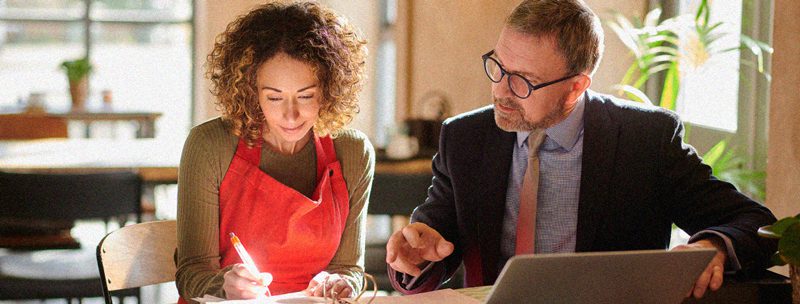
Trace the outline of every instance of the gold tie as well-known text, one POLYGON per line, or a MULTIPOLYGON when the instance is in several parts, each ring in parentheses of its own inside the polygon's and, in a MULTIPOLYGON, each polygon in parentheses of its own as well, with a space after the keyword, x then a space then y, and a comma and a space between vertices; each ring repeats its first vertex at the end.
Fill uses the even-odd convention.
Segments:
POLYGON ((534 242, 535 234, 537 201, 539 178, 539 163, 538 150, 545 136, 545 129, 535 129, 530 134, 528 138, 528 161, 526 170, 523 179, 520 191, 520 195, 518 219, 516 234, 516 254, 523 254, 534 253, 534 242))

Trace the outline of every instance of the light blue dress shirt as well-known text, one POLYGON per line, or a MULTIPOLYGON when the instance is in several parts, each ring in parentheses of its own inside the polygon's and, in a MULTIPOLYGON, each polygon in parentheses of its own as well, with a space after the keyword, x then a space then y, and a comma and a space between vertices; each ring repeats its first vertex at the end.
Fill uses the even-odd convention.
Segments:
MULTIPOLYGON (((546 130, 546 136, 538 152, 540 168, 535 237, 535 253, 573 252, 575 249, 580 181, 582 164, 584 115, 585 103, 582 96, 573 110, 566 119, 546 130)), ((501 253, 504 257, 503 261, 514 255, 519 204, 519 192, 527 164, 528 147, 527 142, 528 132, 517 132, 517 139, 514 147, 506 197, 503 225, 503 235, 501 243, 501 253)))

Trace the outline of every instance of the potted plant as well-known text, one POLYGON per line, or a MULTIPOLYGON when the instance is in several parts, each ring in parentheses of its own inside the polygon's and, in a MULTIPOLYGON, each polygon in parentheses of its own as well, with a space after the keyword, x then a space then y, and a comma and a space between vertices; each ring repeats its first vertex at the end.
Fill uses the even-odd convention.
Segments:
POLYGON ((88 76, 92 70, 92 66, 87 57, 74 60, 69 60, 62 62, 61 67, 66 73, 69 83, 69 87, 72 103, 72 110, 79 110, 84 108, 85 103, 88 93, 88 76))
POLYGON ((772 259, 774 264, 779 265, 790 265, 790 273, 792 284, 792 290, 793 303, 800 304, 800 214, 793 217, 787 217, 777 221, 772 225, 760 228, 758 232, 762 237, 773 238, 779 239, 778 246, 778 250, 772 259))
MULTIPOLYGON (((738 36, 739 46, 725 48, 719 45, 719 39, 732 34, 721 29, 723 22, 711 22, 708 0, 700 0, 697 10, 694 14, 684 14, 661 21, 661 9, 657 8, 650 11, 643 20, 636 18, 629 18, 619 13, 613 13, 613 19, 606 20, 607 24, 634 56, 634 60, 619 84, 614 87, 617 91, 617 95, 624 96, 632 100, 657 105, 675 112, 681 91, 681 74, 700 67, 717 55, 740 49, 756 56, 756 62, 743 61, 745 65, 752 66, 769 81, 770 75, 764 70, 764 55, 773 52, 772 46, 742 34, 738 36), (663 75, 663 82, 659 83, 661 89, 657 96, 648 96, 642 91, 648 80, 653 80, 658 75, 663 75)), ((735 150, 728 146, 728 141, 724 138, 702 155, 705 163, 712 167, 713 174, 729 182, 758 200, 763 201, 765 192, 764 178, 766 173, 744 168, 744 159, 736 154, 735 150)), ((686 124, 686 135, 684 139, 688 141, 691 126, 686 124)))

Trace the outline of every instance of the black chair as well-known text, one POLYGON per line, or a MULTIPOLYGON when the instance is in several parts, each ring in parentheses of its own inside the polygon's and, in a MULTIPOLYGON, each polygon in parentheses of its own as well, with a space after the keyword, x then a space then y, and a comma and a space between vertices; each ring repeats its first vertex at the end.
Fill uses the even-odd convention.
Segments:
MULTIPOLYGON (((113 218, 119 219, 122 224, 133 216, 138 223, 141 219, 140 206, 142 183, 137 174, 129 172, 86 174, 27 174, 0 172, 0 248, 4 248, 0 254, 0 300, 65 298, 70 302, 73 298, 102 297, 103 291, 97 266, 92 259, 76 265, 71 264, 79 250, 87 250, 93 255, 96 244, 78 244, 70 238, 68 230, 76 220, 91 219, 103 219, 106 223, 113 218), (8 269, 22 261, 31 263, 35 269, 41 255, 58 258, 64 256, 57 264, 68 269, 47 269, 48 276, 42 277, 28 273, 21 275, 17 272, 11 273, 8 269), (89 269, 89 275, 74 278, 70 269, 89 269), (62 249, 81 247, 84 249, 62 249)), ((138 296, 139 290, 134 290, 125 295, 138 296)))
MULTIPOLYGON (((370 198, 368 213, 372 215, 410 216, 415 207, 424 202, 427 197, 427 190, 431 183, 432 176, 430 173, 424 174, 404 174, 376 173, 373 182, 370 198)), ((365 271, 375 277, 378 289, 389 291, 393 290, 387 274, 386 253, 386 242, 367 244, 365 255, 365 271)), ((444 285, 444 288, 462 288, 462 272, 461 268, 454 277, 444 285)))

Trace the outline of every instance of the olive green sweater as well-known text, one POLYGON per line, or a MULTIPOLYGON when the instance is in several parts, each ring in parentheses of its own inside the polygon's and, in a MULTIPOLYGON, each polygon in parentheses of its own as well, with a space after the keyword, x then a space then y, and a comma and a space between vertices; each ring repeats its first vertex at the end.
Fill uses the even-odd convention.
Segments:
MULTIPOLYGON (((219 240, 219 191, 221 183, 233 158, 239 138, 231 135, 226 125, 219 117, 200 124, 192 129, 185 143, 179 169, 178 194, 178 231, 176 284, 181 296, 187 300, 207 294, 225 298, 223 287, 223 274, 231 267, 220 269, 219 240)), ((347 187, 350 200, 350 210, 339 248, 325 271, 343 275, 356 290, 360 289, 364 262, 366 216, 369 197, 374 172, 375 158, 373 147, 365 135, 358 130, 349 129, 339 132, 333 141, 347 187)), ((316 185, 316 153, 313 141, 309 141, 300 151, 291 155, 280 154, 265 144, 262 148, 260 169, 282 183, 310 197, 316 185)))

